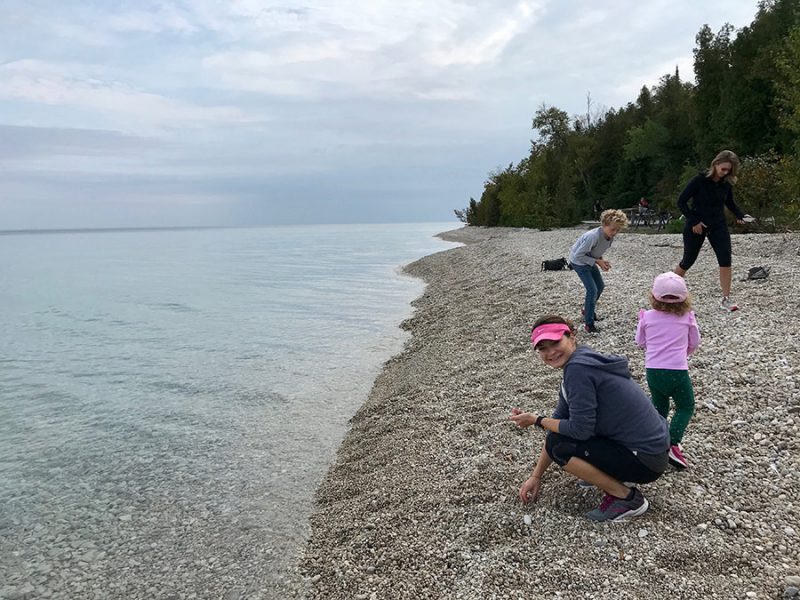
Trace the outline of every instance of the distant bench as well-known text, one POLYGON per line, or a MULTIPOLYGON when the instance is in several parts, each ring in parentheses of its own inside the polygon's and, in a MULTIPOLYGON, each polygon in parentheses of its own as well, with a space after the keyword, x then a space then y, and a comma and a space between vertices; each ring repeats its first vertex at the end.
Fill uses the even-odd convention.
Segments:
POLYGON ((622 209, 628 217, 631 225, 635 230, 641 227, 655 227, 657 231, 664 229, 672 218, 672 214, 667 210, 658 211, 649 208, 644 211, 640 211, 639 206, 627 209, 622 209))

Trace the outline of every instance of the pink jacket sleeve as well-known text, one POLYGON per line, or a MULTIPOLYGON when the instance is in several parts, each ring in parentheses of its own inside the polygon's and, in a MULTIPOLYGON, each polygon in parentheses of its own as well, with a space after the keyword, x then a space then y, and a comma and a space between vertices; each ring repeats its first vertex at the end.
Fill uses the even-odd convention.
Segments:
POLYGON ((690 311, 690 323, 687 355, 691 354, 696 350, 700 343, 701 337, 694 311, 690 311))
POLYGON ((645 326, 644 322, 645 310, 641 309, 639 312, 639 319, 635 336, 635 341, 637 345, 643 348, 646 348, 646 337, 645 326))

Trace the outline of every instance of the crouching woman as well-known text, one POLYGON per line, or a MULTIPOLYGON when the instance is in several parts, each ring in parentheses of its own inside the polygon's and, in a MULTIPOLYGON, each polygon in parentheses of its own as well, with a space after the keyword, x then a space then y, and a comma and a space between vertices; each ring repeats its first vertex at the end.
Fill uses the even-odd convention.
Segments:
POLYGON ((536 321, 531 334, 532 345, 546 365, 564 371, 556 408, 550 418, 513 408, 511 418, 519 427, 538 426, 547 431, 546 440, 532 474, 520 487, 519 496, 524 504, 538 497, 545 472, 553 461, 567 472, 605 492, 599 507, 586 514, 591 521, 620 521, 643 514, 649 506, 648 501, 636 487, 630 487, 622 482, 645 483, 655 481, 667 469, 670 440, 667 423, 658 413, 644 391, 631 377, 626 357, 597 353, 587 346, 577 344, 574 324, 558 316, 546 316, 536 321))

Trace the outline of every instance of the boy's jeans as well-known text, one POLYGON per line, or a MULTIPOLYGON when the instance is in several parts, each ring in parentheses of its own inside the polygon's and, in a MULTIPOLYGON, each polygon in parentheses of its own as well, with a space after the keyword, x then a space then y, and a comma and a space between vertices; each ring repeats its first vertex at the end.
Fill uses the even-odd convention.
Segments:
POLYGON ((595 265, 590 266, 586 265, 579 265, 573 263, 572 266, 586 289, 584 308, 584 322, 589 328, 594 327, 595 315, 595 306, 605 286, 599 267, 595 265))

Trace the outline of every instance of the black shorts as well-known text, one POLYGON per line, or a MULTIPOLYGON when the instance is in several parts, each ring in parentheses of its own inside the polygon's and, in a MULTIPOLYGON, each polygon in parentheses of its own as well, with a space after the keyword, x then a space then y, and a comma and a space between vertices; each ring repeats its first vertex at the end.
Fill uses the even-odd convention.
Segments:
POLYGON ((685 272, 694 264, 707 237, 715 253, 719 267, 730 267, 732 263, 732 251, 730 234, 725 222, 715 224, 706 228, 701 234, 695 234, 687 221, 684 227, 683 235, 684 249, 683 257, 679 265, 685 272))
POLYGON ((579 440, 551 432, 547 435, 545 448, 551 459, 562 467, 573 457, 582 459, 619 481, 624 481, 636 483, 649 483, 659 478, 663 472, 654 471, 644 465, 632 451, 618 443, 604 437, 593 437, 586 440, 579 440))

